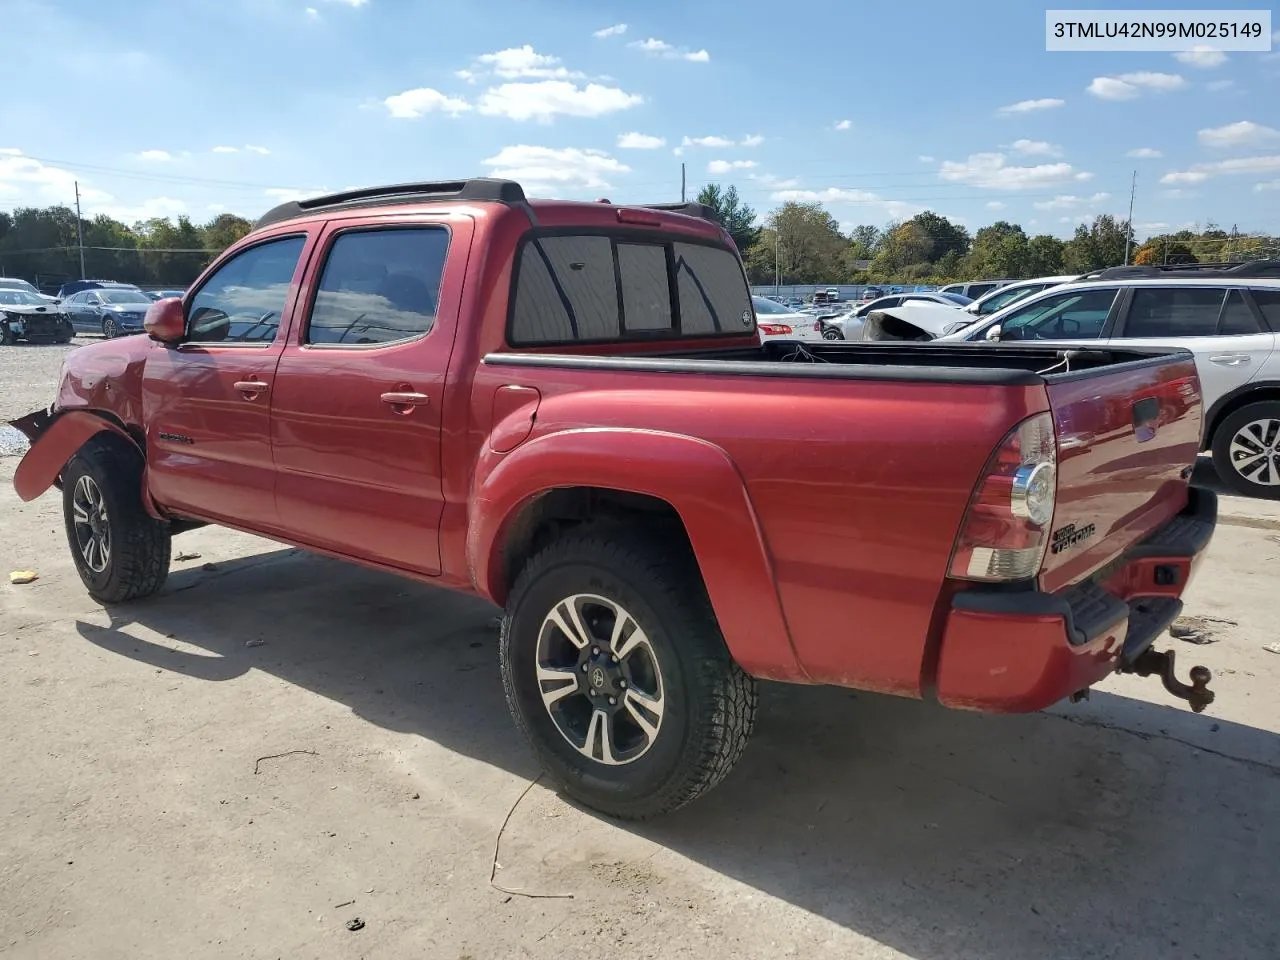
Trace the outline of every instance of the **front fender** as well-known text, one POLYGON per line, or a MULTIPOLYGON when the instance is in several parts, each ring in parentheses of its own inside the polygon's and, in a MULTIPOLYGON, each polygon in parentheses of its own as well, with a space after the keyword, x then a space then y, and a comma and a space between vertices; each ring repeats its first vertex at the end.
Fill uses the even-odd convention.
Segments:
POLYGON ((51 422, 32 438, 32 444, 20 462, 14 474, 13 485, 18 497, 25 502, 33 500, 52 486, 69 460, 89 439, 103 431, 113 432, 136 448, 138 444, 124 429, 96 414, 83 410, 70 410, 55 415, 51 422))
POLYGON ((523 508, 539 496, 556 488, 595 487, 650 496, 671 504, 684 524, 721 630, 731 654, 742 668, 754 676, 797 682, 808 680, 795 654, 778 593, 770 555, 750 497, 735 464, 721 448, 698 439, 659 431, 613 428, 584 428, 551 433, 525 443, 506 456, 486 455, 478 468, 472 493, 466 556, 478 591, 502 605, 509 585, 504 582, 503 546, 523 508))

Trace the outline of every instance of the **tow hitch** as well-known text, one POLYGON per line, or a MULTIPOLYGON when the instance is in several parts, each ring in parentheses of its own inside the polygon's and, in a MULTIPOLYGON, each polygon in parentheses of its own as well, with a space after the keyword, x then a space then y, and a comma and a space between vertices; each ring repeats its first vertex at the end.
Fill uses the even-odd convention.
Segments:
POLYGON ((1158 675, 1168 693, 1188 702, 1193 712, 1199 713, 1215 701, 1215 693, 1207 688, 1213 676, 1207 667, 1197 665, 1190 669, 1191 685, 1184 684, 1175 677, 1175 651, 1158 652, 1149 648, 1136 657, 1132 662, 1121 666, 1120 672, 1133 674, 1144 677, 1158 675))

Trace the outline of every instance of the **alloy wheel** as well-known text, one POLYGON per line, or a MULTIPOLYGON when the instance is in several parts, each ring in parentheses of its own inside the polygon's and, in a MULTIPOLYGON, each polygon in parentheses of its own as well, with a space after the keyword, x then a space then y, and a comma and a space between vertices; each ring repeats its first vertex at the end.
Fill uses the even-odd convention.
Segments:
POLYGON ((108 316, 103 321, 102 326, 104 337, 110 339, 117 337, 118 331, 116 322, 112 317, 108 316))
POLYGON ((644 756, 655 743, 663 723, 664 693, 658 659, 650 641, 631 613, 610 599, 592 594, 574 594, 554 605, 543 621, 538 634, 536 664, 538 687, 542 702, 559 733, 580 755, 609 766, 626 765, 644 756))
POLYGON ((93 573, 102 573, 106 568, 111 556, 111 539, 105 500, 99 487, 89 475, 79 477, 73 495, 73 522, 78 547, 85 563, 93 573))
POLYGON ((1242 425, 1231 439, 1229 450, 1231 464, 1240 476, 1252 483, 1270 487, 1280 486, 1280 419, 1264 418, 1242 425))

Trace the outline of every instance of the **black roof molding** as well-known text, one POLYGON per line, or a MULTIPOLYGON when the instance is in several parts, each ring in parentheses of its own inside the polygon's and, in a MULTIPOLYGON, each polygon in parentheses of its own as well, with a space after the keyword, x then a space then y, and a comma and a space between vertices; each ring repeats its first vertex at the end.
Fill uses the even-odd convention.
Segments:
POLYGON ((475 201, 487 201, 518 205, 526 204, 526 196, 520 184, 510 180, 487 178, 474 178, 464 180, 415 182, 364 188, 279 204, 261 217, 254 225, 255 229, 324 211, 333 211, 394 204, 450 200, 475 201))
POLYGON ((1159 278, 1193 278, 1280 279, 1280 259, 1262 259, 1235 263, 1208 263, 1120 266, 1094 271, 1081 276, 1078 280, 1109 280, 1159 278))
MULTIPOLYGON (((680 214, 705 220, 715 223, 720 223, 720 217, 716 208, 706 204, 689 202, 687 203, 667 203, 643 204, 637 205, 644 209, 649 209, 680 214)), ((632 206, 627 203, 622 206, 632 206)))

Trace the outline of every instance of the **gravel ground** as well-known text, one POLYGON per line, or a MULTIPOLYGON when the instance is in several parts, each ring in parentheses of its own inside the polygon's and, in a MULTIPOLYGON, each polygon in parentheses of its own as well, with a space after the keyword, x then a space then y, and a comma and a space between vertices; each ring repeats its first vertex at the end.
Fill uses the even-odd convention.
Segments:
MULTIPOLYGON (((1114 677, 1085 703, 1027 717, 987 717, 842 690, 766 686, 757 735, 729 781, 690 808, 645 827, 623 827, 572 806, 534 779, 537 772, 504 711, 489 607, 474 601, 215 528, 182 535, 168 586, 150 602, 105 609, 87 599, 68 557, 56 495, 21 505, 9 485, 17 457, 0 457, 0 564, 40 572, 34 584, 0 586, 0 886, 0 953, 17 958, 530 957, 906 958, 952 960, 1221 958, 1271 960, 1280 955, 1280 657, 1267 651, 1280 625, 1280 507, 1224 497, 1222 525, 1187 602, 1205 645, 1176 642, 1182 670, 1199 661, 1214 669, 1218 703, 1196 717, 1149 680, 1114 677)), ((0 349, 1 418, 47 404, 66 347, 0 349)))

